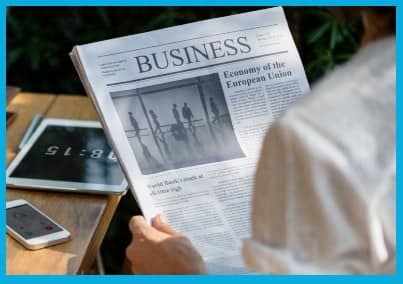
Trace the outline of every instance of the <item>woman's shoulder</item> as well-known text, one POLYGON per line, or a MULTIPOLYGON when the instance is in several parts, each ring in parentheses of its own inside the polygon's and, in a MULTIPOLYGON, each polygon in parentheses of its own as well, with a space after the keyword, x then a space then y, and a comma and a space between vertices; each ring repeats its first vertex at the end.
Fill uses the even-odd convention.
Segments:
POLYGON ((374 161, 379 155, 387 159, 393 158, 395 149, 395 99, 396 93, 395 70, 395 60, 394 39, 390 38, 384 41, 376 43, 362 50, 348 63, 329 74, 313 87, 311 93, 309 94, 290 109, 276 122, 274 128, 277 128, 277 133, 286 133, 290 137, 306 145, 313 145, 309 149, 319 154, 319 145, 323 149, 333 149, 342 153, 353 163, 357 162, 374 161))
POLYGON ((394 110, 396 90, 396 71, 395 38, 390 37, 371 44, 361 50, 348 62, 327 75, 312 87, 312 91, 303 98, 281 117, 279 122, 283 124, 291 123, 296 119, 303 119, 307 122, 311 122, 317 124, 338 124, 344 121, 359 123, 362 121, 363 116, 369 116, 375 119, 377 115, 387 119, 394 110))

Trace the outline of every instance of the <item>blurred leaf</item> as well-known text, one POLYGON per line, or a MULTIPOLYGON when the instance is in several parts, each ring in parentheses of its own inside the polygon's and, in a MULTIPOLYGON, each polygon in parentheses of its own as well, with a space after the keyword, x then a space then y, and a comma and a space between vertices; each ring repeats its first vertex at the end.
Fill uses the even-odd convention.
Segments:
POLYGON ((334 22, 331 24, 330 41, 329 45, 330 49, 334 49, 339 38, 338 30, 338 26, 336 22, 334 22))
POLYGON ((109 27, 111 23, 107 11, 105 7, 96 7, 96 10, 99 15, 102 22, 105 27, 109 27))
POLYGON ((308 38, 308 44, 311 44, 317 42, 327 31, 331 26, 332 24, 331 22, 327 22, 315 30, 311 33, 310 34, 308 38))
POLYGON ((7 69, 16 62, 20 59, 22 51, 21 49, 15 49, 8 52, 7 57, 7 69))
POLYGON ((320 9, 310 9, 305 12, 307 16, 308 15, 313 16, 313 17, 320 18, 325 21, 332 20, 334 20, 333 19, 329 11, 325 11, 320 9))

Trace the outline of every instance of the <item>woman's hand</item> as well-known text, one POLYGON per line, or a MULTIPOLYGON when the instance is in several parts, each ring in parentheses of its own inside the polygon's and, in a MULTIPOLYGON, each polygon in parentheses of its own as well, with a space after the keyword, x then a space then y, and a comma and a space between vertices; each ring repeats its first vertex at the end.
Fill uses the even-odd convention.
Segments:
POLYGON ((129 225, 132 235, 132 240, 130 244, 126 249, 126 255, 130 262, 132 272, 136 274, 203 274, 207 272, 202 258, 187 237, 170 227, 161 215, 157 215, 152 222, 152 226, 148 225, 143 216, 135 216, 130 220, 129 225))

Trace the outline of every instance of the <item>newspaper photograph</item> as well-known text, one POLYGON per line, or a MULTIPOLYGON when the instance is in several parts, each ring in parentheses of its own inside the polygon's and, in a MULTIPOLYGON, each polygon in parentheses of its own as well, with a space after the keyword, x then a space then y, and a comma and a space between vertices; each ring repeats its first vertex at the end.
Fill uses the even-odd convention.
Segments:
POLYGON ((146 219, 150 220, 158 213, 162 213, 174 228, 188 236, 204 258, 210 273, 248 273, 240 255, 242 240, 250 235, 250 205, 254 174, 263 138, 270 124, 309 90, 307 79, 282 8, 276 7, 149 32, 75 47, 70 55, 89 96, 93 100, 106 134, 125 174, 129 185, 141 208, 146 219))
POLYGON ((177 169, 245 157, 236 138, 221 84, 217 73, 181 80, 142 88, 111 93, 115 108, 119 110, 119 116, 142 173, 146 175, 173 169, 177 169))

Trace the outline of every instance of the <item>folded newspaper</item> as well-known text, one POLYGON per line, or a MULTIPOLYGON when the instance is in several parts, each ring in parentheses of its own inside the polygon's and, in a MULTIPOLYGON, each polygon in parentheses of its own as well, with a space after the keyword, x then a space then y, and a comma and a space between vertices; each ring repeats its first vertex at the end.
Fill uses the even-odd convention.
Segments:
POLYGON ((171 225, 188 236, 204 258, 210 273, 243 273, 247 272, 241 256, 242 239, 250 236, 250 206, 254 174, 263 138, 268 127, 285 109, 310 90, 299 55, 293 40, 282 8, 277 7, 198 22, 74 47, 71 57, 87 92, 95 105, 106 134, 126 176, 129 185, 147 220, 159 213, 163 213, 171 225))

